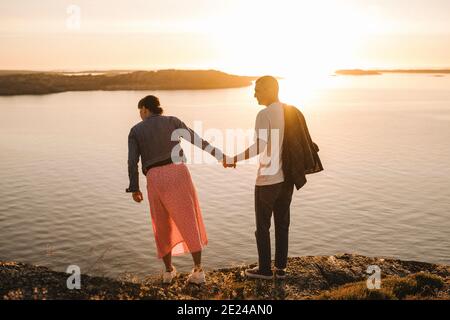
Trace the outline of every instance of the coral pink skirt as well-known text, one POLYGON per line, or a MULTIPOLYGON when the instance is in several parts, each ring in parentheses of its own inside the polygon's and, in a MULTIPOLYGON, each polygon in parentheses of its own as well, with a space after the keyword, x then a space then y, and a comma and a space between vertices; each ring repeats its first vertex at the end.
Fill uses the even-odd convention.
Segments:
POLYGON ((169 253, 173 255, 179 255, 201 251, 206 246, 208 241, 196 191, 189 170, 183 162, 182 164, 171 164, 152 168, 147 173, 147 188, 153 229, 157 250, 158 258, 161 258, 169 253))

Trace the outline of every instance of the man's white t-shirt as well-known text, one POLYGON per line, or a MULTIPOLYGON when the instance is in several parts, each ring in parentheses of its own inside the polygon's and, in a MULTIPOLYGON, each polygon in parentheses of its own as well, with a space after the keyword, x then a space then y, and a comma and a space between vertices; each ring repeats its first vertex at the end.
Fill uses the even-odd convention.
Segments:
POLYGON ((282 163, 281 154, 283 142, 284 130, 284 114, 283 103, 279 102, 275 102, 260 111, 257 116, 255 126, 255 140, 260 139, 266 142, 264 149, 259 156, 259 162, 256 181, 256 186, 262 186, 280 183, 284 181, 284 177, 282 169, 282 163))

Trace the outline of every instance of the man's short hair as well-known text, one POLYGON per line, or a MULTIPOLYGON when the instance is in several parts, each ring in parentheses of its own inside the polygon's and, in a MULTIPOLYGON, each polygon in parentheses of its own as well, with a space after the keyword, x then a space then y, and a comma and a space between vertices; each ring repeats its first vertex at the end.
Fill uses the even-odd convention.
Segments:
POLYGON ((272 91, 278 94, 279 90, 279 86, 278 82, 276 78, 272 76, 264 76, 257 79, 256 84, 257 84, 263 87, 268 90, 272 91))

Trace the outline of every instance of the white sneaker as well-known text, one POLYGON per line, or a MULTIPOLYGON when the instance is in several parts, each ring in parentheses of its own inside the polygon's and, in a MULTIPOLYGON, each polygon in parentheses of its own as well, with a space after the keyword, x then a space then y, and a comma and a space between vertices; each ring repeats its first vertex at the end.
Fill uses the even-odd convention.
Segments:
POLYGON ((163 283, 168 284, 170 284, 172 282, 173 278, 175 278, 177 274, 176 269, 173 265, 172 268, 173 268, 171 272, 165 271, 163 274, 163 283))
POLYGON ((203 284, 206 282, 205 274, 203 270, 199 271, 197 271, 196 272, 195 267, 189 276, 188 275, 187 282, 189 283, 193 283, 198 285, 203 284))

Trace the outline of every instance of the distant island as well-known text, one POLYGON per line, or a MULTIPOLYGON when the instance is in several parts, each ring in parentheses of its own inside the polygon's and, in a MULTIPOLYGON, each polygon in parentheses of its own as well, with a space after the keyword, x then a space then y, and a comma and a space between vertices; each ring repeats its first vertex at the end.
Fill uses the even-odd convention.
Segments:
POLYGON ((0 71, 0 96, 23 95, 36 95, 65 92, 68 91, 84 91, 103 90, 107 91, 124 90, 197 90, 212 89, 233 88, 250 86, 255 77, 231 75, 223 72, 212 70, 161 70, 157 71, 111 71, 103 72, 99 71, 79 72, 54 72, 0 71))
POLYGON ((373 70, 353 69, 344 69, 335 71, 335 75, 349 75, 353 76, 370 75, 381 75, 385 73, 393 73, 416 74, 450 74, 450 69, 377 69, 373 70))

